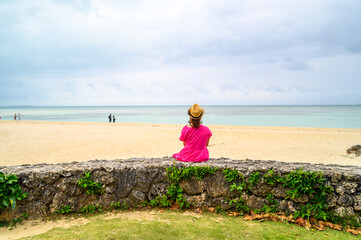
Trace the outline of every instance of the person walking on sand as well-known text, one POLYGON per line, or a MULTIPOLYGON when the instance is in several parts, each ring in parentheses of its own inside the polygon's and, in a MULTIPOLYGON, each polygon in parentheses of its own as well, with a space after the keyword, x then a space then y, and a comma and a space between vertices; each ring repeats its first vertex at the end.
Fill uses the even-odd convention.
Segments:
POLYGON ((178 153, 173 154, 173 157, 179 161, 188 162, 198 162, 207 161, 209 158, 209 153, 207 147, 209 145, 210 137, 213 135, 209 128, 203 125, 202 124, 201 120, 204 114, 204 109, 197 104, 195 104, 188 110, 188 114, 190 118, 188 122, 190 124, 183 127, 179 140, 183 142, 184 148, 178 153))
POLYGON ((112 120, 112 115, 111 113, 108 117, 110 123, 112 120))
POLYGON ((19 112, 18 117, 19 122, 21 120, 21 116, 19 112))
POLYGON ((116 117, 115 119, 115 115, 113 115, 113 123, 115 123, 116 117))
POLYGON ((14 117, 15 122, 17 117, 16 113, 15 112, 14 117))

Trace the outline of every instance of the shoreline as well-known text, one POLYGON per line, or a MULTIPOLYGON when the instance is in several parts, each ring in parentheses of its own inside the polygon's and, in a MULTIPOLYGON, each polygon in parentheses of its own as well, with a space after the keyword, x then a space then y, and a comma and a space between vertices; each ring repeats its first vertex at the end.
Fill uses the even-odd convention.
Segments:
MULTIPOLYGON (((72 125, 102 125, 106 126, 110 125, 129 126, 150 127, 148 126, 158 127, 162 126, 166 127, 183 126, 187 123, 181 124, 177 124, 155 123, 130 123, 117 122, 113 123, 105 122, 88 122, 66 121, 54 121, 20 120, 0 120, 0 126, 2 122, 3 123, 12 123, 17 124, 15 123, 38 124, 49 124, 72 125)), ((332 130, 336 131, 343 130, 353 131, 353 130, 361 132, 361 129, 357 128, 337 128, 315 127, 300 127, 278 126, 260 126, 238 125, 224 125, 208 124, 204 124, 209 127, 222 128, 227 128, 234 129, 232 128, 253 129, 258 129, 256 128, 264 129, 262 128, 279 130, 278 128, 286 130, 298 129, 299 130, 327 130, 332 131, 332 130)))
MULTIPOLYGON (((97 159, 104 159, 111 160, 116 159, 164 157, 180 151, 183 144, 178 140, 181 129, 185 124, 120 123, 99 122, 63 122, 41 121, 26 121, 0 120, 0 166, 9 166, 25 164, 72 162, 73 161, 87 161, 97 159)), ((273 160, 287 162, 297 162, 361 166, 361 157, 347 156, 346 149, 354 145, 360 144, 361 136, 361 129, 333 128, 287 127, 236 126, 230 125, 207 125, 213 133, 209 146, 210 158, 219 158, 223 157, 238 160, 244 159, 263 160, 273 160)))

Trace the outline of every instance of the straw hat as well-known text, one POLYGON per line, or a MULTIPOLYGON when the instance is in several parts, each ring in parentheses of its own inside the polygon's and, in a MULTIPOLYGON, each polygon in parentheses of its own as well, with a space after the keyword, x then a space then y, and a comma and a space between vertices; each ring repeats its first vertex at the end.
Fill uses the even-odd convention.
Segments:
POLYGON ((201 119, 203 117, 204 113, 204 109, 200 107, 196 102, 188 111, 188 115, 193 119, 201 119))

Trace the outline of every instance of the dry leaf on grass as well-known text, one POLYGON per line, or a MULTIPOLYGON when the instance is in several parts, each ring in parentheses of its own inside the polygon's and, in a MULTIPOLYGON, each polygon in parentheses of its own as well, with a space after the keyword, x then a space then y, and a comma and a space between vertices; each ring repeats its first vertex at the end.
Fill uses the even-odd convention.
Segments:
POLYGON ((173 203, 170 208, 172 210, 176 210, 180 209, 180 205, 176 203, 173 203))
POLYGON ((214 211, 215 213, 215 208, 213 207, 209 207, 208 210, 213 213, 214 211))
MULTIPOLYGON (((262 221, 266 220, 271 221, 284 221, 293 222, 298 225, 302 227, 304 227, 308 230, 312 229, 310 228, 316 228, 312 230, 314 231, 316 229, 320 231, 323 231, 325 227, 331 228, 332 229, 341 231, 343 230, 342 226, 328 222, 318 221, 314 218, 310 218, 310 220, 306 220, 300 217, 295 220, 294 220, 292 215, 286 216, 287 215, 281 213, 273 214, 265 213, 267 214, 261 213, 263 214, 257 214, 250 210, 250 214, 245 214, 244 216, 244 220, 247 221, 258 220, 262 221)), ((361 234, 361 227, 357 229, 353 229, 349 228, 346 231, 355 235, 361 234)), ((236 216, 237 212, 231 212, 227 215, 232 216, 236 216)))
POLYGON ((245 214, 244 219, 244 220, 248 221, 252 221, 253 219, 253 217, 247 214, 245 214))
POLYGON ((338 230, 341 231, 343 230, 342 226, 328 222, 323 222, 323 225, 332 229, 338 230))
POLYGON ((271 215, 270 218, 270 220, 275 221, 279 221, 279 217, 275 215, 271 215))
POLYGON ((228 215, 229 216, 231 216, 236 217, 240 215, 238 212, 232 211, 233 212, 229 212, 228 215))
POLYGON ((295 222, 294 218, 293 220, 293 215, 288 215, 290 216, 287 216, 286 220, 289 222, 295 222))
POLYGON ((351 229, 350 228, 346 230, 346 231, 355 235, 358 235, 359 233, 357 230, 351 229))
POLYGON ((313 224, 317 224, 317 220, 314 218, 310 218, 310 223, 313 224))
POLYGON ((294 222, 298 225, 304 227, 308 230, 311 228, 311 225, 309 221, 304 219, 300 217, 294 222))
POLYGON ((316 230, 323 231, 324 230, 324 226, 314 225, 312 225, 312 227, 318 229, 316 230))
POLYGON ((264 217, 259 214, 257 214, 252 211, 250 212, 253 219, 253 220, 257 220, 264 219, 262 218, 264 217))
POLYGON ((194 211, 195 213, 202 214, 203 212, 200 208, 196 208, 194 211))

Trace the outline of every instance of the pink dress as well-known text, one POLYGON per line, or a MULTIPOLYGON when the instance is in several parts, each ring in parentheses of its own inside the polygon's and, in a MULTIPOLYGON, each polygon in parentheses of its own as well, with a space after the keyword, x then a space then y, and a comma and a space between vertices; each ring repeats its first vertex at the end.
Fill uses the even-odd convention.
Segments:
POLYGON ((198 162, 207 161, 209 158, 209 153, 206 145, 208 140, 212 135, 212 133, 208 127, 200 125, 198 129, 185 125, 181 132, 180 141, 185 141, 185 145, 183 149, 178 153, 173 154, 173 157, 179 161, 190 162, 198 162))

